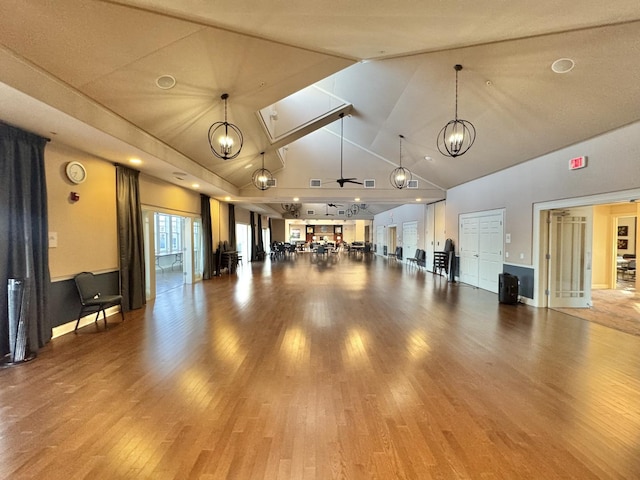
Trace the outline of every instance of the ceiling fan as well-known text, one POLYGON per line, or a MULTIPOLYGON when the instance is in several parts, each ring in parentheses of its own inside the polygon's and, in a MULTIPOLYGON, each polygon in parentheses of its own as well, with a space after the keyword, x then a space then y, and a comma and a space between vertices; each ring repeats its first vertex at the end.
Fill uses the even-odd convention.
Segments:
POLYGON ((335 214, 332 214, 328 212, 328 207, 333 205, 331 204, 327 204, 326 207, 326 211, 325 216, 335 216, 335 214))
POLYGON ((344 205, 339 205, 332 203, 328 203, 328 206, 331 207, 336 208, 341 207, 344 205))
POLYGON ((350 183, 362 185, 364 184, 361 182, 357 181, 357 178, 343 178, 343 139, 344 141, 343 127, 344 113, 340 113, 341 123, 341 134, 340 157, 340 178, 336 180, 342 189, 345 183, 350 183))

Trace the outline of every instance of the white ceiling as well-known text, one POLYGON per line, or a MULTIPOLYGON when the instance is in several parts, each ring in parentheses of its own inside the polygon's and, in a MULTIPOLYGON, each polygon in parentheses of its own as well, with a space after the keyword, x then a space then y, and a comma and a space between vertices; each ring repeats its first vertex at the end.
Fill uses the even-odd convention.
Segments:
POLYGON ((281 213, 280 205, 298 197, 304 209, 316 209, 325 218, 326 203, 349 204, 360 198, 370 215, 402 203, 443 199, 446 189, 638 120, 640 116, 640 7, 637 0, 602 1, 582 0, 559 6, 557 0, 521 1, 378 1, 322 2, 137 0, 123 2, 3 0, 0 10, 0 119, 115 162, 125 162, 134 155, 143 159, 142 171, 186 187, 197 181, 202 192, 263 212, 281 213), (453 159, 442 156, 435 147, 438 132, 454 115, 455 63, 465 66, 459 76, 459 116, 474 123, 478 133, 476 143, 466 155, 453 159), (212 156, 206 137, 209 126, 223 117, 222 93, 229 93, 229 120, 241 127, 246 140, 240 157, 226 162, 212 156), (349 184, 341 189, 335 181, 340 172, 340 125, 334 109, 351 104, 351 115, 344 119, 344 176, 375 180, 375 190, 349 184), (388 182, 390 172, 399 162, 399 134, 404 135, 402 162, 420 182, 417 190, 395 190, 388 182), (311 118, 304 128, 277 141, 267 135, 257 114, 264 108, 278 113, 272 129, 289 130, 311 118), (251 174, 259 165, 264 150, 266 166, 277 178, 277 187, 261 192, 251 185, 251 174), (551 72, 553 60, 571 57, 577 66, 566 75, 551 72), (160 90, 155 83, 160 75, 172 75, 177 80, 174 89, 160 90), (322 179, 322 188, 309 188, 309 178, 322 179), (173 172, 185 172, 185 180, 177 180, 173 172), (316 112, 333 112, 323 121, 316 112))

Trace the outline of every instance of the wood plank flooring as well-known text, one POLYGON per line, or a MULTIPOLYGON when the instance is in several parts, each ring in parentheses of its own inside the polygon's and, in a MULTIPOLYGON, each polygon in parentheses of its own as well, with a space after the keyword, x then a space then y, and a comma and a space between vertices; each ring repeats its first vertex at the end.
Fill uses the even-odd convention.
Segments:
POLYGON ((312 254, 299 254, 291 260, 244 265, 238 273, 167 291, 143 310, 128 313, 124 324, 114 315, 107 331, 92 325, 52 341, 33 362, 0 370, 0 478, 18 479, 516 479, 640 479, 640 338, 554 311, 499 304, 496 295, 379 258, 356 260, 344 255, 335 262, 316 262, 312 254))

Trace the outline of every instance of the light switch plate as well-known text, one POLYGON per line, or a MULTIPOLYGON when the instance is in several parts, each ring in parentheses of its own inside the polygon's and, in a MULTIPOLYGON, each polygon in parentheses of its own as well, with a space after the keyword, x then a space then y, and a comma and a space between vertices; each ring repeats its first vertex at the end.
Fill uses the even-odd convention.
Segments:
POLYGON ((57 232, 49 232, 48 235, 49 248, 56 248, 58 245, 58 241, 57 232))

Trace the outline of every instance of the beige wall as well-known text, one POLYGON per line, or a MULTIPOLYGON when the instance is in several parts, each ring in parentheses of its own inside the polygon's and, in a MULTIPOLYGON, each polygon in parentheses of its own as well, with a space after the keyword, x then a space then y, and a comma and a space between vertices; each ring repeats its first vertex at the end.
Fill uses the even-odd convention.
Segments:
POLYGON ((51 277, 53 281, 69 278, 82 271, 102 272, 117 270, 119 266, 117 242, 117 229, 115 191, 115 166, 110 163, 52 142, 45 147, 45 166, 47 182, 48 214, 48 225, 50 236, 57 235, 57 247, 49 248, 49 264, 51 277), (71 161, 81 162, 87 168, 87 180, 78 186, 67 179, 65 172, 66 164, 71 161), (70 200, 71 191, 79 194, 80 200, 75 203, 70 200))
POLYGON ((597 289, 603 289, 612 288, 612 283, 613 269, 612 262, 613 240, 613 227, 614 223, 611 214, 611 207, 608 205, 595 206, 593 210, 593 244, 592 249, 593 253, 592 264, 592 288, 597 289))
POLYGON ((274 218, 270 221, 272 222, 271 240, 274 241, 284 242, 289 240, 286 237, 286 223, 284 219, 274 218))
POLYGON ((199 193, 176 186, 143 174, 139 175, 140 201, 144 208, 159 211, 174 212, 179 215, 188 216, 199 216, 201 210, 199 193))

